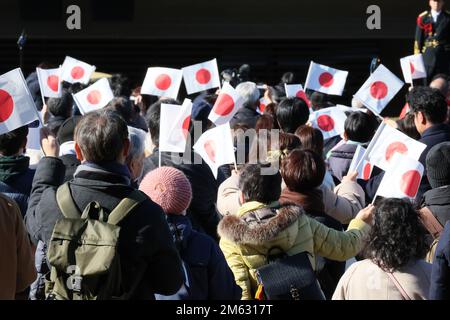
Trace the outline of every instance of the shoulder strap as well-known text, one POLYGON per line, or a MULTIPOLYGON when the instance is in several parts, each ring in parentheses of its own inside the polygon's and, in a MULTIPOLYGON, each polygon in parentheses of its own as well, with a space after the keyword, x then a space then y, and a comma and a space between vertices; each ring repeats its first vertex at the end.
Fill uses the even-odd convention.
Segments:
POLYGON ((145 194, 138 190, 134 190, 124 199, 118 204, 110 214, 108 218, 108 223, 111 224, 116 225, 128 215, 135 207, 148 198, 145 194))
POLYGON ((68 182, 66 182, 57 189, 56 193, 56 197, 57 203, 61 211, 65 218, 72 219, 80 219, 81 215, 81 214, 74 202, 71 193, 68 182))
POLYGON ((435 239, 439 237, 443 230, 443 227, 437 219, 433 214, 429 208, 425 207, 417 211, 419 212, 419 216, 424 226, 428 231, 435 239))
POLYGON ((390 272, 386 272, 386 273, 391 280, 394 284, 396 287, 400 292, 402 296, 403 300, 412 300, 401 285, 395 276, 390 272))

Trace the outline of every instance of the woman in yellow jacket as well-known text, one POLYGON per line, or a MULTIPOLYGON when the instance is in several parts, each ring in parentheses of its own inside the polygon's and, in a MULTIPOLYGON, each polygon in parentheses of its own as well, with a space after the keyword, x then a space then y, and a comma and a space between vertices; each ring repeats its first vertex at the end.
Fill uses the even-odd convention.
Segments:
POLYGON ((230 215, 223 218, 218 227, 218 232, 221 238, 220 245, 228 264, 233 271, 236 283, 242 288, 242 299, 248 300, 254 298, 257 289, 256 270, 267 263, 266 256, 271 248, 278 247, 289 255, 305 252, 309 253, 312 266, 315 270, 315 254, 334 260, 344 261, 356 255, 361 249, 363 237, 369 232, 373 214, 373 206, 362 210, 350 223, 346 232, 340 232, 329 228, 313 219, 308 217, 301 207, 293 205, 286 205, 281 207, 277 201, 281 192, 281 175, 278 173, 274 175, 266 175, 261 171, 266 165, 246 165, 240 173, 239 183, 241 206, 237 215, 230 215))

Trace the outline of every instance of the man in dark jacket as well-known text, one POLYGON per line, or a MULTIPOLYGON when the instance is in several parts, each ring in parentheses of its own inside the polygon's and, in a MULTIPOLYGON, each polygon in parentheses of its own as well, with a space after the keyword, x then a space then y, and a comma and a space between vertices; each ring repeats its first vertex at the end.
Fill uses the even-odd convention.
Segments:
MULTIPOLYGON (((69 184, 71 195, 77 207, 82 211, 91 201, 98 201, 108 214, 134 190, 130 185, 130 174, 125 164, 130 145, 126 123, 119 115, 110 110, 93 111, 82 118, 75 129, 75 148, 77 156, 82 162, 75 173, 74 178, 69 184)), ((181 287, 183 280, 180 258, 172 241, 168 226, 161 208, 148 198, 136 207, 132 212, 119 223, 120 229, 118 252, 122 269, 122 286, 127 290, 137 283, 136 289, 129 292, 131 298, 144 299, 153 299, 154 293, 173 294, 181 287), (144 272, 138 272, 145 266, 144 272)), ((26 225, 33 241, 39 240, 48 244, 57 220, 63 217, 56 200, 56 190, 62 184, 65 170, 62 161, 57 158, 58 148, 55 137, 48 135, 48 129, 42 129, 42 148, 46 156, 39 163, 33 183, 33 187, 26 219, 26 225)))
POLYGON ((259 117, 259 113, 256 111, 259 106, 259 102, 260 94, 258 89, 255 83, 251 82, 243 82, 236 87, 236 91, 240 94, 243 99, 243 105, 237 112, 231 120, 229 125, 233 128, 236 124, 244 124, 251 128, 255 128, 257 121, 259 117))
POLYGON ((35 171, 29 168, 30 158, 25 156, 24 155, 27 142, 28 127, 24 126, 7 133, 0 135, 0 191, 17 202, 23 216, 25 215, 31 190, 33 178, 35 171))
POLYGON ((63 89, 62 94, 60 98, 48 98, 47 104, 48 110, 51 116, 46 124, 47 127, 52 131, 54 135, 57 135, 59 129, 66 119, 70 117, 72 113, 73 99, 71 94, 65 89, 63 89))

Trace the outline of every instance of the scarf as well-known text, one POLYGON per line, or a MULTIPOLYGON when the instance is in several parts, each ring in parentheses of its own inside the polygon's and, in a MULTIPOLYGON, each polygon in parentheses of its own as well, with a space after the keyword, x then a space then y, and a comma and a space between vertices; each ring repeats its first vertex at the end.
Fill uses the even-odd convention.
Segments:
POLYGON ((29 169, 29 164, 30 158, 22 155, 20 156, 4 156, 0 157, 0 181, 7 183, 12 178, 23 173, 29 169))
POLYGON ((323 197, 321 189, 315 189, 302 193, 294 192, 285 187, 282 192, 279 200, 281 204, 289 203, 298 205, 303 207, 305 211, 309 214, 316 215, 323 215, 325 209, 323 201, 323 197))

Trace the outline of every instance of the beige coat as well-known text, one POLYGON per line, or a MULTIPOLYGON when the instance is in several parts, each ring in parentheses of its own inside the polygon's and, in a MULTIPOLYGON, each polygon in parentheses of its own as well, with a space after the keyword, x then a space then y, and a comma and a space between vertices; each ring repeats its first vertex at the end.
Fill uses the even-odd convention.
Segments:
MULTIPOLYGON (((348 224, 365 205, 365 195, 363 189, 355 182, 344 182, 337 186, 333 192, 329 188, 322 186, 319 188, 322 190, 325 213, 343 224, 348 224)), ((233 175, 222 183, 219 187, 217 201, 217 208, 220 214, 224 216, 237 213, 240 206, 239 199, 239 189, 238 184, 239 178, 237 175, 233 175)))
MULTIPOLYGON (((402 300, 402 296, 400 292, 386 273, 370 260, 366 259, 350 266, 340 280, 332 298, 334 300, 402 300)), ((411 263, 401 270, 393 273, 395 277, 412 300, 427 300, 429 290, 432 265, 422 260, 419 260, 411 263)))

